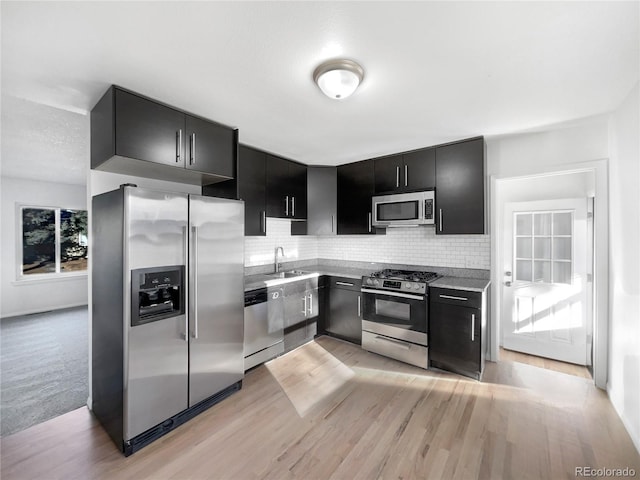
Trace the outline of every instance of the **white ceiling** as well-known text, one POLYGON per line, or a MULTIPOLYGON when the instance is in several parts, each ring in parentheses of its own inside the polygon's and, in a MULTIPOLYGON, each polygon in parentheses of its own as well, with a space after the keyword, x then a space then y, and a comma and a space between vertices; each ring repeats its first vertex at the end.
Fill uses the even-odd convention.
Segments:
MULTIPOLYGON (((3 144, 9 134, 16 141, 39 137, 52 139, 51 135, 20 134, 20 129, 45 129, 42 119, 28 119, 44 110, 42 104, 77 113, 88 112, 111 83, 119 85, 186 110, 239 128, 241 142, 312 164, 337 164, 473 136, 506 134, 600 114, 615 109, 639 79, 640 64, 639 1, 614 2, 220 2, 1 2, 2 42, 3 144), (356 59, 365 69, 365 80, 354 96, 339 102, 324 97, 312 80, 312 72, 321 61, 340 56, 356 59)), ((16 155, 3 146, 3 174, 16 155)), ((71 155, 70 163, 87 154, 86 142, 71 155)), ((61 132, 57 141, 76 141, 75 135, 61 132)), ((30 162, 22 156, 22 170, 30 162)))

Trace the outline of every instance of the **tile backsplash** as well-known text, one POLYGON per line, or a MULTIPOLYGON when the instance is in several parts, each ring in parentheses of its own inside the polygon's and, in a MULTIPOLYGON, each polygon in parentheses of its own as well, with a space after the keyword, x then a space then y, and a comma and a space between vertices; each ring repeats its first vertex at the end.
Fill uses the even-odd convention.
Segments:
POLYGON ((255 266, 273 263, 275 248, 282 245, 285 253, 284 261, 309 260, 318 258, 329 259, 446 267, 490 270, 490 235, 436 235, 433 227, 388 228, 386 235, 307 236, 291 236, 290 231, 290 220, 285 219, 267 218, 267 235, 263 237, 245 237, 245 266, 255 266))

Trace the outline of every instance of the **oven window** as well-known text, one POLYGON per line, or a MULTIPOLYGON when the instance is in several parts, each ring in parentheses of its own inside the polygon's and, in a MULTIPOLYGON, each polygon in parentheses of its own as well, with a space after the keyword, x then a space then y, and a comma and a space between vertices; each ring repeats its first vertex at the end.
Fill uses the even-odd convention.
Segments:
POLYGON ((418 200, 414 201, 410 201, 383 203, 376 204, 377 212, 377 220, 380 221, 409 220, 418 219, 418 200))
POLYGON ((376 315, 398 320, 409 321, 411 312, 411 305, 407 303, 401 303, 387 300, 375 299, 375 305, 376 315))

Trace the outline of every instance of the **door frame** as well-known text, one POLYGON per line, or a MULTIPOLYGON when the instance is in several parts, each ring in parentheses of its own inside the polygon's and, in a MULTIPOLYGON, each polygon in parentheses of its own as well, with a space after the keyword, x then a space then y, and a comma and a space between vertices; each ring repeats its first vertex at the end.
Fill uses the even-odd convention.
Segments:
POLYGON ((532 178, 574 173, 593 172, 595 180, 594 221, 593 284, 593 381, 598 388, 606 389, 608 374, 608 342, 609 282, 609 233, 608 228, 609 218, 608 165, 608 158, 562 165, 549 166, 539 169, 534 166, 528 171, 517 176, 490 175, 491 253, 491 280, 494 286, 491 290, 492 311, 490 321, 489 360, 498 362, 501 331, 502 284, 503 280, 502 269, 504 254, 503 241, 501 233, 503 229, 504 196, 503 191, 505 183, 510 180, 532 178))

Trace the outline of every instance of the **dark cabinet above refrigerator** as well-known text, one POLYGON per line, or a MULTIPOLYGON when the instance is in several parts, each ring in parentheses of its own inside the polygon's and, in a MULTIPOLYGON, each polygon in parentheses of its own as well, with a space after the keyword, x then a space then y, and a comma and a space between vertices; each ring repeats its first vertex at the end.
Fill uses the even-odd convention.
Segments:
POLYGON ((91 111, 91 168, 124 174, 199 185, 205 185, 235 178, 238 130, 187 113, 118 87, 112 85, 91 111))

